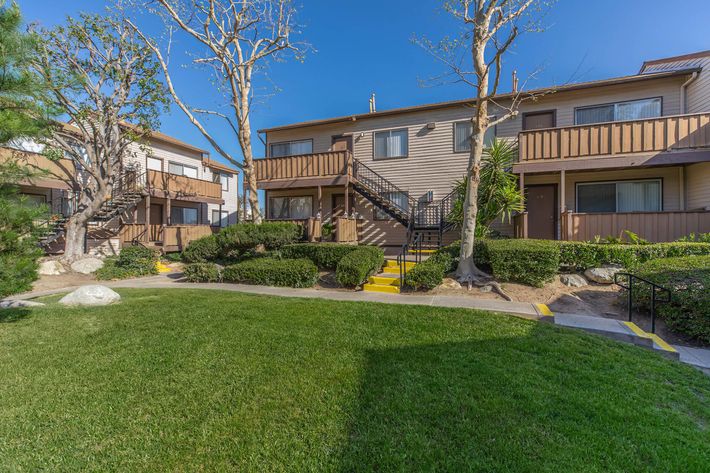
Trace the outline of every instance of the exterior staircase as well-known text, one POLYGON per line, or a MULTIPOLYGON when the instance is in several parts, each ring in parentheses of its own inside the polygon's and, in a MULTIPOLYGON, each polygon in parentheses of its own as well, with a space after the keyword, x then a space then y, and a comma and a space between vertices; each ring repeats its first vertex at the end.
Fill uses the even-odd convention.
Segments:
MULTIPOLYGON (((145 174, 138 169, 131 168, 123 171, 115 182, 110 198, 104 202, 89 224, 92 231, 101 230, 112 220, 135 207, 144 197, 144 188, 145 174)), ((54 216, 39 225, 42 229, 39 241, 41 246, 46 247, 64 235, 66 224, 71 214, 59 216, 54 216)))

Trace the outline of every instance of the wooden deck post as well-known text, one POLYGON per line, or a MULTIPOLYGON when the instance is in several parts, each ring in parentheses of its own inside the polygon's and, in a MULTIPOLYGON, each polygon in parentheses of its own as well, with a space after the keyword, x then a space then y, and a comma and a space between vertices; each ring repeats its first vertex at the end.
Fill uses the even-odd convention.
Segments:
POLYGON ((170 225, 171 223, 171 198, 168 196, 166 200, 166 207, 165 205, 163 224, 166 225, 170 225))
POLYGON ((144 241, 149 241, 150 233, 150 216, 151 198, 150 194, 145 197, 145 219, 144 217, 145 225, 145 230, 144 235, 142 239, 144 241))
POLYGON ((322 192, 322 186, 318 185, 317 190, 318 207, 317 208, 317 216, 319 219, 322 218, 323 211, 322 192))
POLYGON ((344 205, 344 211, 345 217, 349 217, 350 213, 349 196, 349 183, 347 180, 345 184, 344 197, 345 202, 344 205))
POLYGON ((566 217, 566 174, 565 170, 561 170, 560 173, 559 209, 560 220, 559 235, 558 239, 566 239, 564 234, 566 230, 565 229, 565 222, 561 221, 566 217))

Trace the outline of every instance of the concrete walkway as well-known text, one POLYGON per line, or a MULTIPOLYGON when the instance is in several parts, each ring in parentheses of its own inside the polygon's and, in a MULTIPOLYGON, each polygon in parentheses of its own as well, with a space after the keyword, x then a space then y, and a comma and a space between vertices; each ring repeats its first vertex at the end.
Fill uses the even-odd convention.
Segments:
MULTIPOLYGON (((391 294, 325 289, 307 289, 224 283, 190 283, 177 280, 174 273, 143 278, 115 281, 99 281, 95 283, 114 288, 168 289, 190 288, 195 289, 219 290, 284 297, 313 298, 343 301, 362 301, 395 304, 424 305, 436 307, 465 308, 506 313, 537 321, 543 315, 538 304, 495 300, 484 300, 471 297, 417 294, 391 294)), ((69 286, 50 290, 30 292, 10 297, 14 300, 25 300, 74 290, 78 286, 69 286)))

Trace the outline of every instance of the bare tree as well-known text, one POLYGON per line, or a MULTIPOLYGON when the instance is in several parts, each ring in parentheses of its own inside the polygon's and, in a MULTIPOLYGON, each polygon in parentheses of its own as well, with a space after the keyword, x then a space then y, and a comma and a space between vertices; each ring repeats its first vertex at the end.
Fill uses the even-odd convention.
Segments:
POLYGON ((477 200, 480 180, 481 162, 484 149, 484 136, 487 129, 516 116, 521 101, 532 96, 523 92, 511 94, 504 101, 497 99, 502 71, 503 57, 510 49, 521 32, 540 29, 532 13, 538 12, 550 2, 543 0, 449 0, 444 3, 444 7, 462 26, 460 36, 453 38, 447 38, 435 44, 425 39, 415 41, 448 67, 446 77, 450 76, 456 81, 472 86, 476 90, 474 115, 471 119, 472 126, 471 145, 466 178, 467 184, 463 210, 464 214, 461 237, 460 261, 456 273, 460 282, 474 283, 490 276, 477 268, 473 259, 476 219, 478 211, 477 200), (496 118, 491 119, 490 113, 495 107, 496 118))
POLYGON ((295 21, 296 9, 291 0, 153 0, 144 5, 167 20, 168 36, 163 51, 157 41, 132 23, 135 29, 152 49, 163 69, 168 89, 177 105, 220 155, 242 170, 248 193, 248 198, 253 220, 259 224, 261 216, 256 188, 256 179, 251 141, 251 113, 255 91, 254 80, 258 73, 263 73, 271 61, 283 60, 288 53, 300 60, 309 48, 307 44, 292 41, 292 36, 298 32, 295 21), (229 110, 195 108, 189 105, 177 91, 172 80, 170 64, 170 50, 173 28, 183 32, 200 48, 189 51, 194 55, 193 65, 207 67, 211 74, 211 81, 203 85, 206 89, 216 87, 225 97, 229 110), (240 146, 242 154, 241 160, 230 153, 226 145, 227 141, 220 141, 207 127, 205 117, 214 117, 224 121, 240 146))
POLYGON ((77 210, 67 221, 64 259, 71 261, 84 255, 84 242, 89 223, 111 196, 125 158, 131 155, 131 144, 143 142, 157 126, 160 113, 168 104, 162 83, 159 79, 160 69, 151 52, 122 18, 82 14, 77 19, 67 18, 66 24, 41 33, 47 40, 33 65, 49 86, 49 106, 68 119, 69 124, 56 123, 44 143, 48 148, 50 156, 69 158, 76 170, 67 170, 65 178, 73 189, 78 189, 77 210))

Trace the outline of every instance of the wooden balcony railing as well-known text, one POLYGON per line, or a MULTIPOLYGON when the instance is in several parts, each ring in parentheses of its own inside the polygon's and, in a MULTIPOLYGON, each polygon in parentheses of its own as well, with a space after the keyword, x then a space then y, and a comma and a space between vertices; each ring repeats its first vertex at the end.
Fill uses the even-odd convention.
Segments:
POLYGON ((222 188, 221 184, 203 180, 152 170, 148 170, 147 176, 149 189, 154 190, 159 190, 165 192, 169 192, 173 197, 188 196, 204 197, 214 199, 222 199, 222 188))
POLYGON ((76 173, 75 166, 72 160, 66 159, 52 160, 41 154, 21 151, 5 148, 0 148, 0 163, 13 161, 19 165, 27 167, 32 171, 36 173, 36 176, 29 180, 47 180, 70 181, 76 173))
POLYGON ((349 151, 337 151, 305 155, 256 159, 255 162, 257 181, 286 180, 290 179, 307 178, 330 177, 349 174, 352 165, 349 151))
POLYGON ((661 117, 650 119, 595 124, 536 130, 524 131, 519 134, 519 162, 540 160, 609 156, 627 154, 660 152, 670 150, 710 147, 710 113, 697 114, 661 117))

